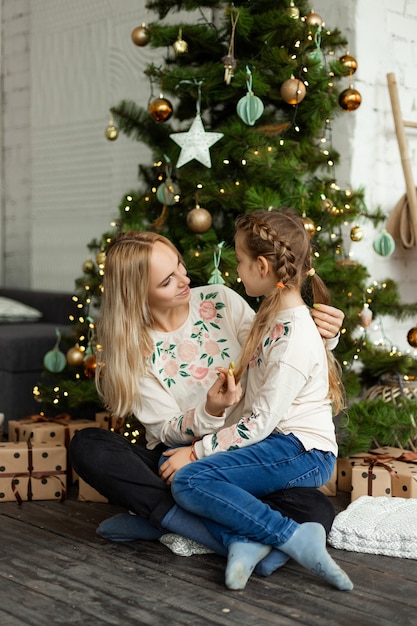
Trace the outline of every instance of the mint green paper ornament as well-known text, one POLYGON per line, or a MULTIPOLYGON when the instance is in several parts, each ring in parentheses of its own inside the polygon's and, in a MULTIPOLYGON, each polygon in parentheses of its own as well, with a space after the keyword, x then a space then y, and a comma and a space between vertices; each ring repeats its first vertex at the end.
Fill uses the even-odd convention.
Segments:
POLYGON ((158 187, 156 195, 157 195, 157 198, 161 204, 170 206, 175 204, 179 202, 180 196, 180 189, 178 184, 173 182, 171 175, 172 169, 169 158, 165 154, 164 156, 166 160, 165 169, 166 178, 164 182, 158 187))
POLYGON ((159 201, 163 204, 170 206, 175 204, 179 201, 179 197, 180 191, 178 184, 174 183, 170 177, 167 177, 165 181, 158 187, 157 192, 157 197, 159 201))
POLYGON ((373 248, 376 253, 382 256, 388 256, 392 255, 395 250, 395 241, 393 237, 384 229, 376 237, 373 243, 373 248))
POLYGON ((248 66, 246 68, 249 77, 246 82, 248 93, 240 99, 237 105, 237 114, 245 124, 253 126, 258 119, 262 116, 264 110, 264 106, 262 101, 259 97, 255 96, 252 90, 252 74, 248 66))
POLYGON ((59 348, 59 344, 61 339, 61 335, 58 329, 56 329, 56 337, 57 337, 55 345, 52 350, 48 351, 45 355, 43 361, 44 367, 49 371, 53 373, 59 373, 63 371, 67 363, 66 356, 59 348))
POLYGON ((208 284, 226 284, 222 276, 221 272, 219 268, 221 257, 223 247, 225 243, 223 240, 216 248, 213 254, 214 268, 209 279, 208 280, 208 284))

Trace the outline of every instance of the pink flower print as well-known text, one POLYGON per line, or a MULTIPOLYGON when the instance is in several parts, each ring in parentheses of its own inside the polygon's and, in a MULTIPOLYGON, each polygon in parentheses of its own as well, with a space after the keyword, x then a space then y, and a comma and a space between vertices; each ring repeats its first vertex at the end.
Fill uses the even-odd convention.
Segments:
POLYGON ((211 340, 206 342, 205 341, 204 348, 206 353, 213 356, 219 354, 220 350, 218 345, 216 341, 211 340))
POLYGON ((163 371, 167 377, 174 378, 177 373, 178 373, 179 367, 175 360, 171 359, 166 363, 164 365, 163 371))
POLYGON ((186 363, 190 363, 195 360, 198 354, 198 348, 192 341, 186 341, 178 346, 178 355, 181 361, 186 363))
POLYGON ((238 445, 242 443, 242 438, 235 432, 231 432, 228 428, 221 430, 217 431, 216 436, 217 444, 224 450, 228 450, 230 447, 238 445))
POLYGON ((283 336, 285 332, 285 328, 284 324, 280 323, 279 322, 272 330, 270 334, 270 337, 273 342, 283 336))
POLYGON ((255 351, 254 355, 250 358, 249 363, 249 368, 252 368, 257 366, 258 364, 261 352, 261 346, 258 346, 255 351))
POLYGON ((195 411, 194 409, 190 409, 184 413, 182 424, 181 428, 182 432, 189 433, 193 433, 193 428, 195 415, 195 411))
POLYGON ((192 376, 197 380, 203 380, 207 375, 209 371, 208 368, 200 367, 193 365, 191 365, 189 369, 192 376))
POLYGON ((216 317, 218 315, 217 314, 214 302, 211 300, 205 300, 200 303, 200 307, 199 309, 200 315, 203 320, 208 321, 216 317))

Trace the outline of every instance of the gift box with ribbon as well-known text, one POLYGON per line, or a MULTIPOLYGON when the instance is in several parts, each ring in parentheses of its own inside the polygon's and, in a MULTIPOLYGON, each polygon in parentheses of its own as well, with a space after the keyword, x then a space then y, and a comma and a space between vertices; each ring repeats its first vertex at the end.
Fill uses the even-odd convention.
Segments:
POLYGON ((95 419, 99 424, 101 428, 109 430, 117 431, 121 429, 124 422, 123 418, 114 417, 110 413, 106 411, 102 411, 95 414, 95 419))
POLYGON ((392 463, 392 457, 386 457, 374 455, 369 455, 363 458, 361 463, 353 465, 352 470, 352 484, 351 501, 355 500, 361 496, 365 495, 377 497, 380 496, 393 496, 393 491, 392 482, 398 479, 397 473, 392 463))
POLYGON ((40 442, 32 443, 30 440, 26 442, 0 442, 0 502, 15 501, 20 505, 23 501, 38 500, 63 500, 66 496, 67 451, 64 445, 47 442, 40 442))
MULTIPOLYGON (((31 441, 32 443, 41 442, 49 442, 63 444, 68 451, 71 439, 78 430, 90 427, 100 428, 99 422, 85 419, 73 419, 67 412, 53 417, 49 417, 42 415, 31 415, 19 421, 9 421, 9 441, 22 442, 31 441)), ((74 473, 71 469, 69 459, 67 459, 67 469, 69 478, 73 483, 75 479, 74 473)))

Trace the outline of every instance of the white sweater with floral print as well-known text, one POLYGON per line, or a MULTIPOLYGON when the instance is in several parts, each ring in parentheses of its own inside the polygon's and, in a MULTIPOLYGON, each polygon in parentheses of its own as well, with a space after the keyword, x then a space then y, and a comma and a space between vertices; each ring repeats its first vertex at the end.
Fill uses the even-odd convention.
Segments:
MULTIPOLYGON (((205 411, 207 391, 215 382, 217 375, 216 366, 229 367, 232 361, 237 362, 241 349, 253 320, 254 311, 235 291, 219 284, 192 289, 189 314, 184 324, 174 332, 168 333, 153 331, 154 350, 148 361, 147 375, 141 382, 142 407, 134 412, 146 429, 147 446, 152 449, 161 442, 169 446, 189 443, 196 437, 214 432, 224 425, 224 418, 212 416, 205 411)), ((227 412, 231 420, 239 408, 235 407, 227 412)))
POLYGON ((250 363, 247 380, 244 407, 240 417, 236 423, 230 423, 228 418, 225 427, 195 443, 195 451, 198 458, 219 452, 247 446, 262 440, 274 432, 291 433, 297 436, 307 450, 314 448, 325 451, 330 451, 337 455, 337 447, 329 397, 327 357, 323 341, 306 305, 281 311, 274 327, 267 334, 250 363))

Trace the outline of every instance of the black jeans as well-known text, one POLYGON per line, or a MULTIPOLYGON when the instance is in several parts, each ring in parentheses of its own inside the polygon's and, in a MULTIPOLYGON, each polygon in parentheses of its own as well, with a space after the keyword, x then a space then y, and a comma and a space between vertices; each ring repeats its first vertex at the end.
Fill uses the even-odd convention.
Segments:
MULTIPOLYGON (((79 476, 114 504, 124 507, 145 518, 156 528, 161 528, 161 522, 167 513, 175 503, 170 487, 158 477, 158 463, 161 454, 166 448, 163 444, 150 451, 141 444, 133 444, 121 435, 101 428, 86 428, 75 433, 70 445, 70 463, 79 476)), ((334 508, 328 497, 315 488, 293 488, 275 492, 262 498, 270 507, 300 523, 312 521, 321 523, 329 534, 335 515, 334 508)))

